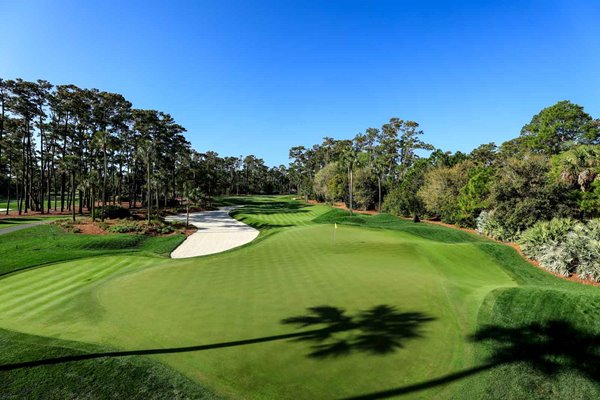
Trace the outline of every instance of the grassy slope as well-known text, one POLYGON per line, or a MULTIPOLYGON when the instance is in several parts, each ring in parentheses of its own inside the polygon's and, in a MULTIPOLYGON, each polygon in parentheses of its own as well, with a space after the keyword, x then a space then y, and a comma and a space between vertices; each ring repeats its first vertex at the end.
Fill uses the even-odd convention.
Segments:
POLYGON ((557 380, 527 363, 497 363, 493 368, 439 384, 435 379, 466 371, 473 366, 487 363, 492 348, 467 339, 477 326, 515 327, 559 317, 577 323, 577 334, 598 333, 598 290, 559 280, 528 265, 510 248, 459 231, 423 224, 417 225, 387 216, 353 216, 321 206, 305 206, 282 199, 253 198, 251 207, 237 211, 237 217, 268 232, 280 232, 250 246, 219 255, 189 260, 159 260, 146 257, 119 256, 82 259, 0 279, 0 326, 31 333, 111 345, 126 349, 159 349, 201 345, 265 337, 259 344, 231 344, 219 349, 199 349, 152 356, 226 394, 250 394, 257 398, 332 398, 372 393, 371 399, 406 392, 418 398, 445 397, 564 398, 596 398, 600 390, 593 380, 571 370, 560 372, 557 380), (419 323, 420 338, 394 337, 399 327, 376 327, 402 346, 384 354, 371 354, 368 347, 352 346, 344 352, 332 345, 357 338, 354 330, 335 333, 333 338, 319 343, 315 341, 270 340, 268 336, 298 332, 293 326, 279 323, 285 318, 306 313, 306 307, 325 305, 343 308, 350 315, 380 304, 392 306, 403 312, 416 312, 435 320, 419 323), (309 357, 317 344, 325 345, 336 357, 319 358, 309 357), (334 246, 332 222, 340 223, 334 246), (417 390, 410 387, 424 381, 428 383, 417 390), (282 228, 291 225, 305 225, 291 230, 282 228))
POLYGON ((184 235, 175 235, 164 237, 149 237, 141 235, 122 235, 118 234, 97 236, 66 233, 56 225, 42 225, 5 235, 0 238, 0 254, 7 255, 0 260, 0 276, 18 270, 49 263, 107 254, 141 252, 150 255, 168 256, 175 247, 184 240, 184 235))
POLYGON ((57 219, 59 217, 18 217, 14 218, 0 218, 0 230, 6 228, 11 227, 17 225, 34 223, 41 222, 49 221, 57 219))
MULTIPOLYGON (((91 345, 77 341, 68 341, 0 329, 0 399, 38 398, 53 399, 76 398, 140 398, 207 399, 218 398, 202 386, 191 381, 169 368, 140 356, 119 358, 104 358, 23 368, 10 368, 11 365, 37 360, 106 351, 111 348, 91 345)), ((72 317, 78 314, 83 320, 86 310, 81 304, 69 302, 84 288, 108 278, 131 272, 136 269, 129 268, 121 261, 126 253, 146 255, 139 266, 144 267, 167 261, 156 257, 168 255, 184 238, 177 236, 159 238, 125 235, 89 236, 65 233, 54 225, 45 225, 6 235, 0 239, 0 254, 6 255, 0 260, 0 278, 33 267, 58 261, 110 254, 124 254, 120 257, 102 257, 100 264, 96 258, 73 262, 62 270, 63 274, 53 274, 53 267, 40 268, 38 272, 47 277, 42 287, 27 279, 23 288, 8 292, 3 292, 3 296, 17 296, 40 314, 52 306, 63 308, 72 317), (24 287, 35 289, 36 297, 20 296, 24 287)), ((19 311, 19 306, 13 305, 8 313, 0 312, 0 319, 19 311)), ((27 277, 27 273, 15 276, 27 277)))
POLYGON ((108 350, 109 349, 77 342, 52 339, 3 330, 0 330, 0 366, 0 399, 60 399, 75 398, 98 399, 102 398, 125 399, 207 399, 217 398, 207 390, 160 364, 139 356, 120 358, 105 358, 38 366, 33 368, 18 368, 7 370, 12 365, 26 361, 79 355, 108 350))

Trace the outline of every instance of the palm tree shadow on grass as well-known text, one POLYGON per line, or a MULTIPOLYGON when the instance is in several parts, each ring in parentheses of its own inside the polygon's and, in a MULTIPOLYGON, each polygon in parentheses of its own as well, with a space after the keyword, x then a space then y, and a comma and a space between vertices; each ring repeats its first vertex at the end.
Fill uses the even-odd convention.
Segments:
POLYGON ((12 370, 96 359, 101 358, 170 354, 203 351, 283 340, 311 341, 316 343, 307 357, 318 359, 347 355, 355 351, 367 352, 373 354, 385 354, 403 347, 406 340, 421 337, 420 325, 434 319, 418 312, 401 313, 391 306, 381 305, 359 313, 353 317, 346 315, 343 309, 327 306, 309 308, 309 314, 285 319, 281 323, 296 325, 300 328, 314 327, 314 329, 277 335, 202 345, 184 347, 151 349, 89 353, 0 365, 0 372, 12 370), (337 335, 343 332, 351 338, 340 339, 337 335))
POLYGON ((360 352, 381 355, 393 352, 404 347, 407 340, 418 338, 422 337, 421 327, 425 323, 435 319, 419 312, 400 312, 393 307, 386 305, 378 305, 368 310, 360 312, 354 316, 347 315, 343 309, 327 306, 309 307, 309 314, 285 319, 282 323, 295 325, 300 328, 322 326, 311 335, 304 335, 295 339, 297 341, 310 341, 314 343, 308 357, 317 359, 344 356, 354 352, 360 352))
POLYGON ((485 363, 475 367, 416 384, 347 398, 347 400, 370 400, 387 398, 415 392, 454 382, 496 367, 521 362, 549 377, 553 376, 565 370, 575 371, 591 380, 596 381, 600 380, 600 336, 581 331, 568 322, 555 320, 544 323, 534 323, 520 327, 512 328, 497 326, 489 326, 482 329, 470 337, 473 342, 487 345, 490 353, 485 363))

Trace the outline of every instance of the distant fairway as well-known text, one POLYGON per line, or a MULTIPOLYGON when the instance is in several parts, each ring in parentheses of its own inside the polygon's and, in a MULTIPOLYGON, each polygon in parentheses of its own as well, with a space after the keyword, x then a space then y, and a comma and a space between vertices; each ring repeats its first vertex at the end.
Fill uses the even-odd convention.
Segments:
MULTIPOLYGON (((586 287, 559 280, 525 263, 511 248, 458 231, 424 224, 418 225, 387 216, 355 216, 324 206, 310 206, 284 198, 223 198, 223 203, 250 202, 249 206, 236 212, 236 218, 263 229, 263 239, 226 253, 193 259, 173 260, 145 254, 117 254, 84 258, 8 275, 0 280, 0 328, 41 336, 86 343, 146 354, 225 397, 271 399, 332 399, 364 395, 368 398, 382 398, 404 393, 407 398, 564 398, 597 398, 600 393, 598 383, 584 373, 595 369, 568 369, 551 376, 521 359, 520 363, 497 361, 491 366, 467 373, 471 368, 489 364, 490 348, 469 337, 483 326, 522 327, 559 318, 571 326, 577 335, 597 337, 600 332, 600 295, 597 288, 586 287)), ((559 357, 573 359, 572 349, 559 357)))

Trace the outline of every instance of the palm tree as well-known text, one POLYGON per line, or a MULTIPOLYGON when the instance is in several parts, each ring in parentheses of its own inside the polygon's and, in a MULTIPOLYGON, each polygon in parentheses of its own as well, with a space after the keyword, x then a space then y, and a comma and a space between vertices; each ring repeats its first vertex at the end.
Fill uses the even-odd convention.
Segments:
POLYGON ((600 179, 600 147, 595 145, 580 145, 558 155, 553 158, 553 174, 558 181, 566 184, 572 186, 578 185, 581 192, 587 192, 595 180, 600 179))
POLYGON ((199 203, 203 197, 203 193, 198 187, 192 188, 187 186, 190 185, 186 183, 185 187, 186 207, 186 226, 189 225, 189 206, 190 202, 195 205, 199 203))
POLYGON ((349 210, 352 215, 353 212, 353 171, 355 164, 357 160, 357 152, 355 147, 353 141, 349 140, 345 140, 343 144, 343 149, 341 155, 341 164, 347 168, 348 177, 349 203, 349 210))

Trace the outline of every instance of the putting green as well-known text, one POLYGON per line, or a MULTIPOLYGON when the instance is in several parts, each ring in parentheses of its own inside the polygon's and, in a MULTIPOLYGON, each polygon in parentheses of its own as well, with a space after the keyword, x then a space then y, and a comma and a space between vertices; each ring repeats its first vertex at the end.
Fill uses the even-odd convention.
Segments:
MULTIPOLYGON (((60 234, 51 246, 61 245, 63 259, 76 256, 86 258, 10 273, 0 278, 0 329, 65 340, 61 346, 77 343, 113 348, 116 352, 92 354, 84 368, 93 368, 93 360, 108 377, 112 370, 102 359, 118 360, 134 355, 161 362, 224 397, 268 399, 385 398, 402 394, 409 398, 597 398, 600 388, 596 381, 600 311, 599 290, 558 279, 525 263, 513 249, 456 230, 425 224, 415 224, 388 216, 355 216, 324 206, 309 206, 282 197, 223 199, 224 204, 247 202, 252 204, 235 212, 237 218, 262 229, 259 240, 228 252, 200 258, 174 260, 160 257, 167 245, 182 238, 157 238, 138 244, 143 237, 111 235, 99 238, 60 234), (567 372, 553 373, 545 368, 557 360, 565 361, 567 372), (493 339, 491 348, 480 341, 493 339), (103 249, 112 255, 96 256, 103 249), (503 348, 511 357, 503 358, 503 348)), ((6 235, 18 248, 31 249, 30 257, 9 256, 7 272, 39 264, 32 250, 43 248, 34 234, 48 231, 48 226, 6 235)), ((9 358, 27 363, 32 359, 9 354, 9 358)), ((77 361, 68 358, 58 361, 77 366, 77 361)), ((120 383, 135 384, 137 377, 120 383)), ((136 362, 138 372, 147 368, 136 362)))
MULTIPOLYGON (((0 327, 33 334, 106 345, 128 350, 165 349, 258 339, 256 343, 235 343, 201 350, 151 355, 164 363, 226 395, 259 398, 338 398, 416 383, 471 366, 474 362, 471 344, 463 338, 474 329, 478 309, 486 295, 497 287, 514 286, 515 282, 486 254, 471 243, 447 244, 421 238, 402 232, 340 225, 333 244, 333 227, 329 225, 309 225, 286 229, 255 244, 219 255, 187 260, 171 260, 134 256, 97 257, 62 263, 13 275, 0 280, 0 327), (328 306, 344 309, 348 316, 380 305, 394 308, 397 312, 418 314, 414 335, 400 336, 391 350, 378 353, 367 347, 354 346, 336 353, 335 344, 354 341, 356 329, 343 329, 324 341, 269 337, 305 331, 313 328, 280 323, 287 318, 307 314, 307 307, 328 306), (313 357, 317 345, 331 346, 328 356, 313 357)), ((418 396, 445 395, 458 391, 459 384, 419 392, 418 396)))

